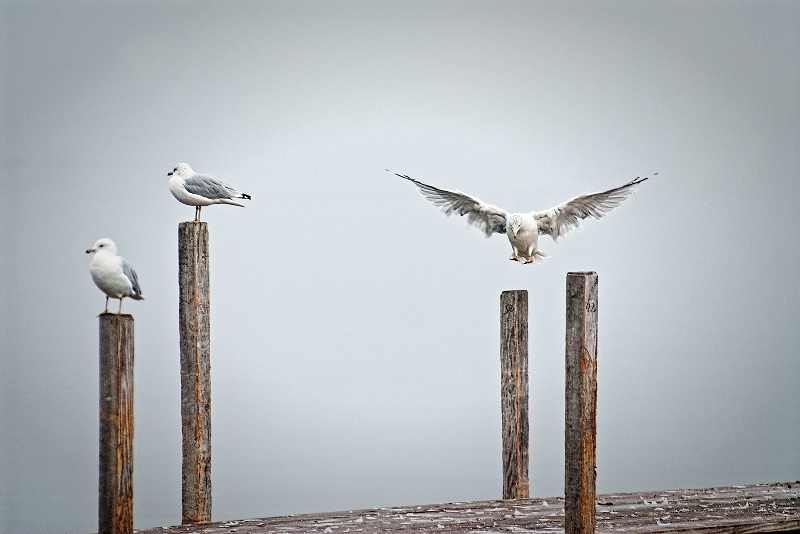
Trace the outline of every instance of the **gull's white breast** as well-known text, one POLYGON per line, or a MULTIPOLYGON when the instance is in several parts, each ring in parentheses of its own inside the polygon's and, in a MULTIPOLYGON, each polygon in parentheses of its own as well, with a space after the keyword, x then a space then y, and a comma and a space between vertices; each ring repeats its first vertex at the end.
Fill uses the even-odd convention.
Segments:
POLYGON ((218 203, 217 200, 207 198, 187 191, 184 186, 185 180, 179 176, 173 175, 169 181, 169 188, 174 197, 182 203, 193 206, 206 206, 218 203))
POLYGON ((522 224, 515 238, 513 232, 507 222, 506 229, 507 237, 512 245, 521 251, 526 251, 532 244, 534 249, 538 246, 538 224, 533 216, 529 214, 519 214, 522 220, 522 224))
POLYGON ((96 285, 108 296, 112 298, 121 298, 132 294, 132 286, 131 282, 123 272, 121 265, 120 258, 116 256, 110 256, 100 253, 96 253, 90 264, 90 273, 96 285))

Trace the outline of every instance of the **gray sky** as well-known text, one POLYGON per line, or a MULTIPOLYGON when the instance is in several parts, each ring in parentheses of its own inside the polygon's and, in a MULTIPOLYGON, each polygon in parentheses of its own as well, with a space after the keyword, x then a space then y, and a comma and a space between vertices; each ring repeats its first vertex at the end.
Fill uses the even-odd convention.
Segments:
POLYGON ((136 320, 135 526, 139 528, 180 523, 180 423, 177 321, 177 225, 195 214, 169 194, 166 173, 182 160, 253 195, 246 209, 216 205, 203 211, 211 235, 213 439, 213 513, 218 520, 315 511, 495 498, 501 495, 499 368, 499 293, 526 288, 530 293, 531 493, 545 498, 563 492, 564 285, 567 271, 595 270, 600 284, 598 491, 632 491, 788 480, 800 478, 800 369, 796 337, 800 319, 800 241, 795 213, 800 197, 800 4, 796 2, 484 2, 408 1, 54 2, 1 0, 0 5, 0 470, 0 532, 87 533, 97 528, 98 320, 105 299, 89 278, 87 247, 108 236, 137 271, 146 300, 122 305, 136 320), (660 172, 614 213, 558 241, 542 238, 546 263, 527 267, 507 260, 511 248, 503 235, 487 239, 459 218, 446 218, 409 183, 383 171, 388 168, 441 187, 460 189, 513 212, 548 208, 575 195, 615 187, 639 175, 660 172))

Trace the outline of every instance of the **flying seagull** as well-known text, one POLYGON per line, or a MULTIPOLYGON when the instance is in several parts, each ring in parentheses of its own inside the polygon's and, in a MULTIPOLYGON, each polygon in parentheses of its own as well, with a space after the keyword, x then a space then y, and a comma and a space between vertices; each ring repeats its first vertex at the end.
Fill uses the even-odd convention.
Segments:
POLYGON ((144 300, 135 270, 121 257, 117 253, 116 247, 113 241, 107 238, 101 238, 90 248, 85 252, 94 254, 90 266, 90 273, 94 282, 101 291, 106 294, 106 303, 104 313, 108 313, 108 298, 118 298, 120 302, 118 313, 121 313, 122 300, 125 296, 135 300, 144 300))
POLYGON ((213 204, 228 204, 243 207, 245 206, 232 199, 251 199, 250 195, 242 193, 233 187, 218 180, 208 175, 196 174, 187 163, 180 163, 167 175, 170 176, 169 185, 170 190, 177 200, 185 204, 195 206, 196 210, 195 222, 199 222, 201 207, 213 204))
POLYGON ((544 234, 550 235, 554 241, 574 228, 580 227, 580 220, 590 216, 598 219, 613 210, 635 191, 634 187, 648 179, 639 177, 619 187, 602 192, 580 195, 548 210, 523 213, 510 213, 457 190, 441 189, 421 182, 409 176, 395 173, 399 177, 409 180, 417 186, 424 197, 435 205, 440 206, 447 216, 456 213, 467 216, 467 222, 481 229, 488 237, 495 233, 506 234, 511 244, 513 252, 509 259, 525 264, 540 261, 547 255, 538 248, 538 236, 544 234))

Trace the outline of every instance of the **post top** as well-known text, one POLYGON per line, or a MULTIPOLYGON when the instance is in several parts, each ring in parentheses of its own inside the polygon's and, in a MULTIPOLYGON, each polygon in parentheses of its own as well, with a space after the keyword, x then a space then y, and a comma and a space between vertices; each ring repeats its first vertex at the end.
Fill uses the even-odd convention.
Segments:
POLYGON ((597 273, 593 271, 583 271, 581 272, 568 272, 566 277, 567 281, 571 280, 590 280, 594 279, 594 280, 598 279, 597 273))
POLYGON ((517 293, 527 294, 527 290, 523 289, 519 290, 508 290, 502 291, 501 295, 517 293))

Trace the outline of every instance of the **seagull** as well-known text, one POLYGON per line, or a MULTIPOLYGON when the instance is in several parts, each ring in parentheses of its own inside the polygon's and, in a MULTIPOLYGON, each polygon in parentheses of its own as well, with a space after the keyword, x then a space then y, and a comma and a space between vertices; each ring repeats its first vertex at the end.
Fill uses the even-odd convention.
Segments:
POLYGON ((106 303, 104 313, 108 313, 108 298, 118 298, 120 302, 118 313, 121 313, 122 300, 125 296, 135 300, 144 300, 135 271, 124 259, 117 254, 116 246, 112 240, 107 238, 101 238, 90 248, 85 252, 94 254, 90 266, 90 272, 93 280, 97 287, 106 294, 106 303))
POLYGON ((186 163, 178 163, 174 170, 166 174, 170 176, 169 185, 170 190, 177 200, 185 204, 195 206, 196 210, 195 222, 199 222, 201 207, 213 204, 228 204, 243 207, 245 206, 232 199, 251 199, 250 195, 242 193, 233 187, 218 180, 208 175, 198 174, 186 163))
POLYGON ((441 189, 421 182, 406 175, 393 173, 399 177, 409 180, 417 186, 424 197, 437 206, 449 217, 454 212, 467 217, 467 222, 481 229, 488 237, 495 233, 506 234, 511 244, 513 252, 509 259, 523 264, 543 261, 547 254, 538 249, 538 235, 549 234, 554 241, 572 229, 580 227, 580 220, 590 216, 598 219, 613 210, 635 191, 634 187, 648 179, 639 177, 621 186, 606 191, 581 195, 547 210, 524 213, 509 213, 493 205, 487 204, 473 196, 456 190, 441 189))

